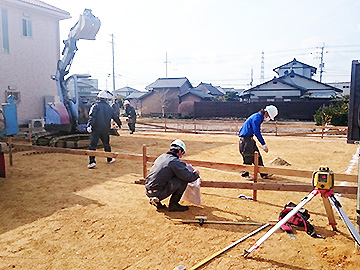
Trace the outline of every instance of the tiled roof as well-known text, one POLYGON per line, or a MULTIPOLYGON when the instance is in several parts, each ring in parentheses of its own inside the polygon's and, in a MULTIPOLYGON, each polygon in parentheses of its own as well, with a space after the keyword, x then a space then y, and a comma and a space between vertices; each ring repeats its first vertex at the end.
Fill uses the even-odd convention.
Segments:
MULTIPOLYGON (((161 78, 157 79, 154 83, 151 84, 146 87, 147 90, 150 90, 154 88, 177 88, 182 86, 186 83, 188 82, 191 85, 190 83, 186 77, 181 77, 183 78, 161 78)), ((191 87, 193 86, 189 86, 191 87)))
POLYGON ((193 94, 202 98, 210 98, 215 97, 211 95, 204 92, 204 91, 193 88, 191 89, 185 93, 179 96, 183 96, 190 93, 191 94, 193 94))
POLYGON ((39 7, 53 11, 60 13, 69 17, 70 17, 70 13, 64 10, 60 9, 56 7, 46 3, 42 1, 36 0, 15 0, 15 2, 20 2, 25 3, 39 7))
POLYGON ((206 83, 202 83, 202 81, 196 88, 196 89, 205 91, 210 94, 214 96, 219 96, 224 95, 224 94, 211 84, 206 83))

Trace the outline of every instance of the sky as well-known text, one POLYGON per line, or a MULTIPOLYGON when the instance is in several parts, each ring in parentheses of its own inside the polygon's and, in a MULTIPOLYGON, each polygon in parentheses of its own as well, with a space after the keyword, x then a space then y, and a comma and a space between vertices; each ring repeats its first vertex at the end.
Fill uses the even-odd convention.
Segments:
POLYGON ((195 88, 201 82, 225 88, 246 89, 272 79, 277 74, 272 70, 295 59, 318 69, 313 79, 320 81, 320 66, 322 56, 324 65, 321 82, 327 83, 351 81, 351 61, 360 59, 360 1, 354 0, 176 0, 42 0, 47 3, 69 12, 72 18, 60 21, 60 41, 66 40, 71 27, 76 23, 85 8, 91 9, 93 14, 101 20, 101 26, 95 40, 81 40, 77 42, 78 50, 74 58, 70 73, 90 73, 93 79, 98 79, 100 89, 113 90, 113 70, 111 35, 114 35, 114 64, 115 90, 127 86, 144 92, 146 86, 161 78, 169 78, 186 77, 195 88))

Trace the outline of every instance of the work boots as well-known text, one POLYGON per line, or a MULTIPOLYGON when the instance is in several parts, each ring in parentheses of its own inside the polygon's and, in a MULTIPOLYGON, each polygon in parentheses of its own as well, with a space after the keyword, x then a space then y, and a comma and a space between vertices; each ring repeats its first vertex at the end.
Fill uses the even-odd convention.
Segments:
POLYGON ((183 206, 178 203, 173 203, 171 204, 170 202, 169 207, 169 211, 172 212, 181 212, 189 210, 189 207, 187 206, 183 206))
POLYGON ((165 209, 166 207, 165 205, 161 203, 159 199, 156 197, 150 197, 149 202, 149 203, 157 208, 157 210, 165 209))
POLYGON ((182 196, 182 194, 174 193, 171 197, 169 203, 169 211, 172 212, 180 212, 189 210, 189 207, 187 206, 183 206, 179 204, 179 202, 182 196))

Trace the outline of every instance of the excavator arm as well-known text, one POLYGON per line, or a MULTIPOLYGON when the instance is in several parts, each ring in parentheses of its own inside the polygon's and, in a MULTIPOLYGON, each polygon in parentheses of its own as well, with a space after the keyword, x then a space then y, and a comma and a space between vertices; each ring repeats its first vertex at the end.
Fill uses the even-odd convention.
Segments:
POLYGON ((93 15, 90 9, 85 9, 84 12, 80 16, 78 22, 69 30, 68 39, 63 41, 65 46, 62 52, 62 58, 58 61, 56 73, 52 78, 56 81, 58 92, 60 99, 60 103, 49 104, 46 108, 46 125, 50 131, 69 132, 76 132, 78 129, 78 115, 79 103, 77 83, 77 75, 70 76, 66 78, 68 74, 77 49, 76 43, 79 39, 94 40, 100 28, 101 23, 99 19, 93 15))

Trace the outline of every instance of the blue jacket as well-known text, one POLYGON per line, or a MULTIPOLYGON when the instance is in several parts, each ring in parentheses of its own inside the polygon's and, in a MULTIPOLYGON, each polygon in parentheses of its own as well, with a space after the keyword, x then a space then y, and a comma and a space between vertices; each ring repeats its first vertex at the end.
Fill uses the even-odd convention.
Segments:
POLYGON ((265 141, 262 136, 260 127, 263 121, 263 117, 261 113, 257 112, 248 117, 241 128, 239 132, 239 137, 251 137, 254 135, 256 136, 261 145, 265 145, 265 141))

